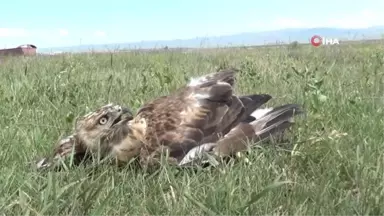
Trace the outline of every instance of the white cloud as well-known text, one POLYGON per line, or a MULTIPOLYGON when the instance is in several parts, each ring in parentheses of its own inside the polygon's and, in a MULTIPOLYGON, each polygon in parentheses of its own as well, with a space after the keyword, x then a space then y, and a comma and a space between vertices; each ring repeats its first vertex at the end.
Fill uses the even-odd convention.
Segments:
POLYGON ((26 36, 28 32, 25 29, 21 28, 0 28, 0 37, 21 37, 26 36))
POLYGON ((107 35, 106 34, 104 31, 97 30, 99 31, 94 32, 94 35, 99 37, 103 37, 107 35))
POLYGON ((64 29, 59 29, 59 35, 62 36, 67 36, 69 34, 68 30, 64 29))

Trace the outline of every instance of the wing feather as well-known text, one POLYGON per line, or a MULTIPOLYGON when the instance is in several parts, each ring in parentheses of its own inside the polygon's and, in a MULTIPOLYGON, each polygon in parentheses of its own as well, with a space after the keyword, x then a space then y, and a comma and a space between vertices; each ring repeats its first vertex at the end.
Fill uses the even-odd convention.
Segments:
MULTIPOLYGON (((237 70, 229 69, 192 79, 188 85, 173 94, 156 99, 142 107, 138 112, 135 118, 137 122, 141 119, 145 119, 147 125, 145 133, 147 141, 147 145, 155 145, 148 149, 154 149, 154 146, 164 145, 169 147, 171 156, 181 159, 188 151, 194 147, 199 145, 211 128, 216 128, 222 122, 233 102, 233 87, 237 70)), ((235 98, 240 104, 240 112, 242 108, 241 101, 235 98)))
MULTIPOLYGON (((254 142, 261 141, 282 132, 293 124, 293 116, 301 114, 304 112, 300 106, 296 104, 287 104, 271 109, 263 110, 263 114, 260 114, 259 118, 251 122, 242 122, 232 129, 221 139, 214 143, 205 143, 189 151, 179 164, 180 165, 185 165, 194 162, 195 160, 203 158, 203 153, 212 153, 219 156, 231 156, 238 152, 244 151, 250 148, 249 141, 254 142)), ((257 113, 255 111, 252 115, 257 113)))
POLYGON ((147 141, 148 149, 153 150, 160 146, 167 146, 170 155, 179 161, 193 148, 207 142, 215 142, 235 127, 239 129, 247 129, 248 125, 239 123, 246 121, 252 112, 271 99, 271 96, 266 94, 259 94, 247 95, 238 97, 234 94, 235 74, 239 71, 235 69, 226 69, 218 72, 191 79, 187 85, 176 92, 170 95, 158 98, 144 106, 138 111, 136 119, 145 119, 147 125, 145 133, 147 141))
POLYGON ((293 124, 293 116, 304 113, 299 105, 295 104, 287 104, 275 108, 268 112, 260 118, 253 121, 249 123, 242 123, 235 127, 222 139, 217 142, 217 147, 215 147, 213 151, 217 154, 224 155, 232 155, 237 152, 243 151, 250 147, 247 141, 257 142, 266 139, 270 136, 282 131, 289 127, 293 124))
POLYGON ((240 97, 233 95, 232 98, 232 103, 225 114, 222 118, 220 124, 215 125, 211 128, 207 128, 204 132, 205 136, 202 143, 215 142, 221 137, 229 132, 230 130, 241 122, 250 122, 256 120, 251 114, 261 106, 267 102, 273 97, 267 94, 254 94, 252 95, 240 96, 240 97))

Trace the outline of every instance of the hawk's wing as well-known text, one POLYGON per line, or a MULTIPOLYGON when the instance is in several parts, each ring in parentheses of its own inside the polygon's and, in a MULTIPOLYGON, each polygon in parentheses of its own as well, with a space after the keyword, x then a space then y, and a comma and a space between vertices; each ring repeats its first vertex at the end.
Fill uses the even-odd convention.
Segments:
POLYGON ((192 79, 189 84, 173 94, 159 98, 143 106, 138 112, 131 124, 131 126, 137 139, 142 140, 147 150, 147 154, 156 151, 160 145, 168 148, 171 156, 180 160, 191 149, 199 145, 204 141, 211 139, 216 141, 219 134, 225 134, 240 122, 246 120, 247 114, 251 113, 255 107, 258 107, 270 99, 270 95, 256 95, 244 96, 240 98, 234 95, 233 87, 235 82, 236 69, 226 69, 218 72, 192 79), (243 104, 248 104, 247 109, 243 104))
POLYGON ((36 164, 38 169, 44 168, 46 167, 50 167, 53 165, 57 165, 56 163, 60 158, 64 158, 71 154, 73 151, 73 164, 76 165, 80 164, 85 158, 86 160, 86 146, 83 145, 81 141, 79 141, 77 136, 78 135, 74 134, 59 140, 56 144, 51 155, 40 160, 36 164))
POLYGON ((255 119, 249 122, 244 121, 240 123, 233 128, 222 138, 216 142, 212 143, 206 143, 196 147, 189 151, 187 155, 182 160, 178 165, 185 165, 195 161, 198 159, 204 158, 204 153, 212 153, 218 156, 232 156, 238 152, 240 152, 249 149, 249 144, 253 142, 257 142, 274 136, 282 132, 294 123, 293 116, 304 113, 302 109, 298 104, 288 104, 277 107, 257 110, 250 115, 255 119))
POLYGON ((226 134, 234 127, 241 122, 249 122, 255 120, 255 118, 251 116, 251 113, 270 100, 271 96, 267 94, 255 94, 251 95, 241 96, 238 97, 234 95, 232 97, 233 101, 230 107, 229 106, 227 111, 223 117, 221 123, 210 128, 205 131, 207 132, 204 137, 201 143, 214 142, 216 141, 226 134))

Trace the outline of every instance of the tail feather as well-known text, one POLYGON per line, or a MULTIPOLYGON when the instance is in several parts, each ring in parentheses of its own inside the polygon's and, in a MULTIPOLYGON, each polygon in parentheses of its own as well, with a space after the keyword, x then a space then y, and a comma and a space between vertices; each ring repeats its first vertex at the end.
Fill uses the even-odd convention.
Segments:
POLYGON ((277 107, 273 108, 273 109, 254 121, 250 123, 255 129, 255 131, 259 131, 259 132, 270 127, 270 126, 277 125, 280 123, 287 121, 289 122, 293 121, 293 116, 297 114, 301 114, 303 112, 299 105, 295 104, 288 104, 277 107))
POLYGON ((273 107, 268 107, 266 108, 262 108, 258 109, 253 112, 252 112, 250 116, 254 117, 254 120, 253 121, 257 119, 259 119, 264 116, 264 115, 268 113, 274 109, 273 107))
POLYGON ((202 142, 203 143, 211 142, 215 142, 219 139, 220 135, 224 135, 228 133, 231 129, 241 122, 251 122, 256 119, 250 115, 255 110, 267 102, 273 97, 267 94, 254 94, 252 95, 247 95, 238 97, 233 95, 231 100, 231 104, 225 114, 221 120, 222 124, 216 125, 215 124, 214 131, 208 129, 202 142))
POLYGON ((234 127, 241 122, 249 120, 250 114, 255 110, 267 102, 272 98, 270 95, 264 94, 255 94, 251 95, 236 97, 238 96, 232 96, 232 103, 228 110, 222 119, 222 122, 233 122, 228 125, 224 125, 224 127, 219 126, 216 132, 219 132, 225 135, 234 127))
POLYGON ((252 122, 239 125, 234 128, 222 139, 217 142, 217 146, 214 150, 216 154, 225 155, 231 155, 237 152, 245 150, 249 147, 245 144, 247 140, 254 142, 262 141, 274 135, 279 132, 282 132, 293 124, 293 116, 304 113, 298 104, 287 104, 274 108, 268 112, 264 115, 252 122))
MULTIPOLYGON (((190 163, 193 161, 202 157, 203 152, 212 152, 216 155, 221 156, 232 156, 238 152, 244 151, 250 149, 249 143, 253 143, 265 140, 278 134, 278 133, 282 133, 293 124, 293 116, 305 113, 298 104, 287 104, 277 107, 264 109, 258 113, 259 117, 250 123, 244 122, 239 123, 236 127, 232 128, 226 135, 215 143, 207 143, 190 150, 180 165, 190 163)), ((256 116, 256 111, 250 114, 256 116)))

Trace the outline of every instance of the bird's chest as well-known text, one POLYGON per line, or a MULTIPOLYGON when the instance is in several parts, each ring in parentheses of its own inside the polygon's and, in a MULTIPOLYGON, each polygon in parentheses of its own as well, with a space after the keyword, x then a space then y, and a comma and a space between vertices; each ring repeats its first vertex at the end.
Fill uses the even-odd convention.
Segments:
POLYGON ((144 143, 147 132, 148 124, 147 125, 147 120, 145 117, 141 116, 138 116, 132 120, 128 122, 129 127, 131 131, 132 136, 138 140, 143 142, 144 143))

